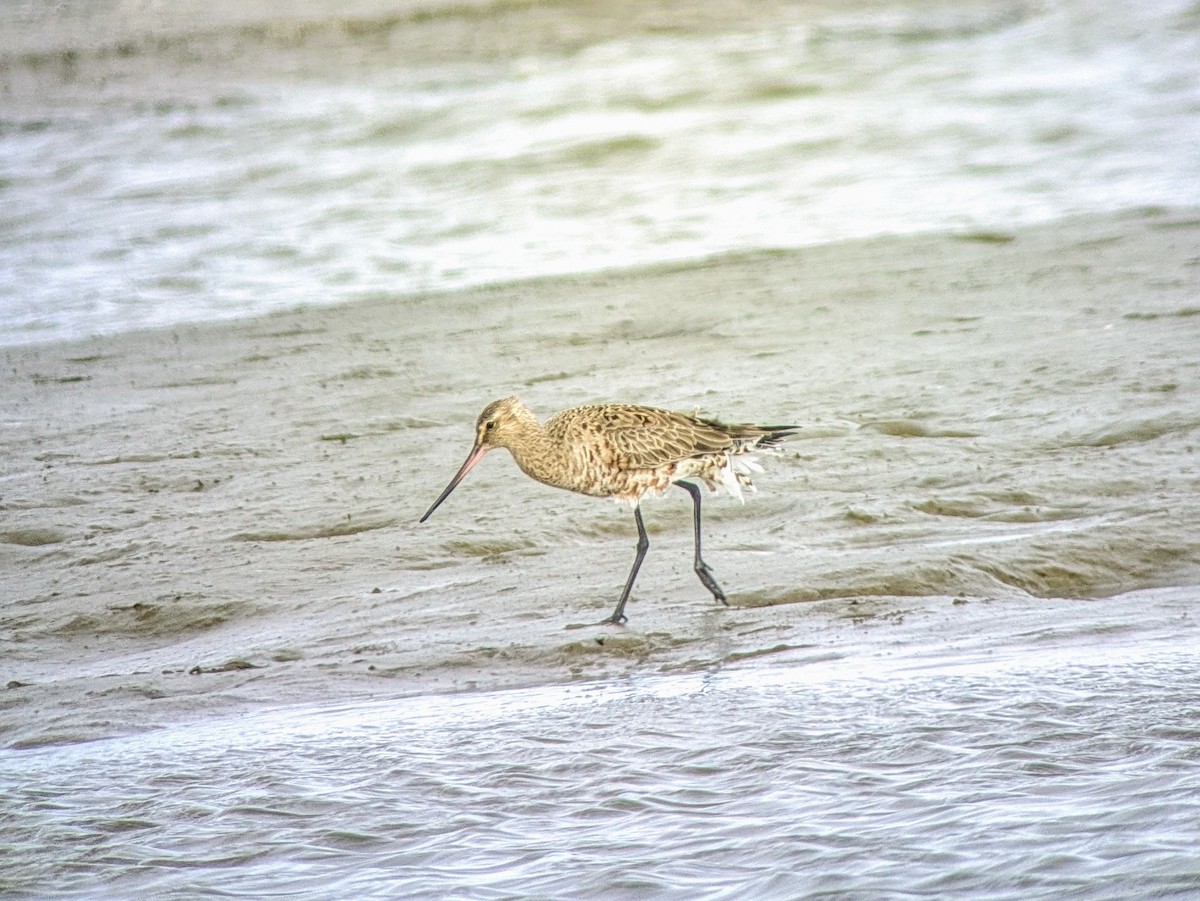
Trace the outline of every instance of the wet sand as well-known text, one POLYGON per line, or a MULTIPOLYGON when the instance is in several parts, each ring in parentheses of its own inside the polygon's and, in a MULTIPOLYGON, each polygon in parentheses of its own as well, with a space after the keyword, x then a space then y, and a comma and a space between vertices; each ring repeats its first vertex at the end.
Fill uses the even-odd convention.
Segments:
POLYGON ((1200 332, 1200 214, 1155 210, 998 232, 889 238, 417 297, 390 297, 215 325, 187 326, 60 344, 3 349, 0 658, 0 744, 16 748, 105 737, 263 705, 376 698, 742 665, 782 655, 897 660, 945 647, 986 655, 1042 639, 1089 642, 1133 629, 1135 641, 1190 629, 1200 562, 1195 446, 1200 332), (466 455, 477 410, 512 392, 542 413, 595 399, 641 402, 744 420, 796 421, 805 433, 757 479, 761 493, 746 504, 708 503, 706 556, 736 606, 721 610, 691 575, 687 496, 646 511, 652 546, 624 628, 590 626, 611 608, 634 552, 629 511, 539 487, 494 454, 424 526, 416 521, 466 455))

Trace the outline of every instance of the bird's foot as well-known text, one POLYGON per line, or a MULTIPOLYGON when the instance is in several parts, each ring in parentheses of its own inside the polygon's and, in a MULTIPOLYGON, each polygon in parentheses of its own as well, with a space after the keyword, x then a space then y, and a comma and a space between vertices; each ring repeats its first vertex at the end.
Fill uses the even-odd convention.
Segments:
POLYGON ((615 613, 611 616, 603 619, 596 624, 598 625, 624 625, 628 619, 623 613, 615 613))
POLYGON ((716 600, 729 607, 729 602, 724 592, 716 581, 709 566, 701 560, 696 562, 695 571, 702 583, 713 595, 716 600))

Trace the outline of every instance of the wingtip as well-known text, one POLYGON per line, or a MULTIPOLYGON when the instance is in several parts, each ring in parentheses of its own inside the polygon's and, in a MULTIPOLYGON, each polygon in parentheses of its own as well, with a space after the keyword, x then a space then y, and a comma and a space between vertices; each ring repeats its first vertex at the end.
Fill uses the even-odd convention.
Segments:
POLYGON ((759 427, 768 433, 762 437, 758 443, 758 447, 773 448, 797 434, 801 430, 801 426, 789 425, 766 425, 759 427))

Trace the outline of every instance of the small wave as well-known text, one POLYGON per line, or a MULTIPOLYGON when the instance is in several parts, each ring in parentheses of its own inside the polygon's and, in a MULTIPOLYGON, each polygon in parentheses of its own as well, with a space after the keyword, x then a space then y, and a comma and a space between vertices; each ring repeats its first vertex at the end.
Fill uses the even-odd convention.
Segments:
POLYGON ((1064 508, 1046 510, 1044 518, 1022 523, 1014 515, 990 522, 989 506, 974 502, 959 506, 931 507, 938 514, 966 518, 959 528, 949 521, 924 538, 907 538, 900 532, 883 544, 846 550, 852 562, 808 569, 791 581, 778 581, 736 594, 735 603, 740 606, 761 607, 839 600, 957 597, 995 599, 1022 597, 1077 599, 1097 599, 1139 590, 1194 583, 1200 576, 1200 545, 1193 530, 1181 525, 1189 520, 1189 510, 1128 515, 1086 515, 1064 508))
POLYGON ((192 598, 178 599, 173 597, 149 602, 138 601, 132 604, 108 606, 103 612, 77 614, 65 622, 45 630, 45 634, 63 637, 88 636, 126 636, 140 639, 179 636, 210 630, 236 618, 252 619, 257 611, 256 605, 245 602, 199 602, 192 598))
POLYGON ((634 134, 617 136, 600 140, 580 142, 565 149, 562 153, 568 161, 583 166, 597 166, 616 156, 639 156, 657 149, 661 146, 661 142, 648 136, 634 134))
POLYGON ((229 540, 247 542, 276 542, 299 541, 347 536, 390 527, 398 521, 394 518, 362 518, 356 519, 348 515, 345 519, 332 523, 316 523, 305 526, 283 529, 239 532, 230 536, 229 540))
POLYGON ((632 165, 661 146, 661 141, 644 135, 627 134, 604 138, 578 140, 552 146, 535 146, 523 151, 502 156, 483 156, 478 158, 434 160, 416 165, 412 170, 419 176, 448 183, 461 183, 465 180, 487 186, 505 183, 514 176, 527 177, 531 174, 599 168, 619 159, 623 165, 632 165))
POLYGON ((31 527, 29 528, 7 530, 0 533, 0 542, 10 544, 27 547, 39 547, 59 543, 68 540, 69 536, 62 529, 31 527))
POLYGON ((1172 434, 1190 432, 1200 427, 1200 417, 1172 414, 1164 416, 1130 421, 1115 424, 1074 437, 1064 443, 1064 446, 1101 447, 1109 448, 1121 445, 1143 443, 1156 440, 1172 434))
POLYGON ((862 428, 876 431, 882 434, 895 437, 944 438, 974 438, 979 437, 979 433, 963 429, 937 429, 917 420, 911 419, 869 421, 863 424, 862 428))
POLYGON ((1093 530, 1048 539, 1041 545, 1013 547, 1002 552, 995 548, 976 551, 964 559, 973 568, 992 577, 997 582, 1035 597, 1088 599, 1106 597, 1142 589, 1167 586, 1180 581, 1193 581, 1200 566, 1200 550, 1183 535, 1177 538, 1160 533, 1156 539, 1142 530, 1115 533, 1093 530))
POLYGON ((453 540, 446 542, 445 547, 448 552, 458 556, 494 559, 510 553, 541 554, 545 553, 545 549, 528 540, 516 538, 509 539, 497 538, 485 540, 453 540))
POLYGON ((1084 505, 1058 505, 1046 502, 1024 492, 1006 492, 958 497, 933 498, 911 505, 914 510, 932 516, 972 519, 987 521, 1020 524, 1048 523, 1074 519, 1088 512, 1084 505))
POLYGON ((386 48, 388 36, 410 27, 442 21, 484 19, 537 4, 520 0, 479 0, 475 2, 435 2, 412 4, 398 10, 392 7, 361 15, 322 15, 322 6, 313 4, 311 12, 271 19, 253 7, 206 10, 204 16, 189 15, 186 8, 167 20, 170 24, 154 30, 151 19, 96 15, 80 22, 61 23, 51 20, 22 30, 23 43, 37 45, 28 50, 18 47, 0 55, 0 71, 19 68, 36 71, 58 71, 68 78, 78 77, 81 68, 91 62, 128 61, 150 57, 192 61, 248 57, 267 47, 291 52, 300 48, 350 44, 367 49, 386 48))
POLYGON ((814 39, 821 42, 882 40, 916 43, 975 37, 1007 29, 1024 21, 1037 12, 1035 3, 1013 2, 934 11, 923 7, 911 12, 898 8, 890 14, 878 13, 849 15, 824 22, 812 32, 814 39))
POLYGON ((1136 320, 1151 321, 1163 318, 1189 318, 1195 316, 1200 316, 1200 307, 1184 307, 1173 311, 1161 312, 1132 312, 1124 314, 1123 318, 1129 320, 1136 320))
POLYGON ((867 598, 918 598, 967 595, 975 597, 994 596, 1004 590, 1004 584, 978 567, 969 559, 952 557, 945 559, 902 564, 887 568, 874 562, 814 576, 808 585, 775 586, 739 594, 736 600, 738 606, 761 607, 834 600, 858 601, 867 598))
POLYGON ((751 101, 773 102, 777 101, 811 97, 821 94, 824 89, 821 85, 811 81, 799 81, 778 79, 762 81, 748 85, 744 92, 744 99, 751 101))

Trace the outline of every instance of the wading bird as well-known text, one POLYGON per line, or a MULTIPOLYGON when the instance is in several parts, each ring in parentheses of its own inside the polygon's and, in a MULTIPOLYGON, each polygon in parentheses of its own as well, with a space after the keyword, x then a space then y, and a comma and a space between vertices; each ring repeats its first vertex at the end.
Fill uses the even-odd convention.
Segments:
POLYGON ((700 480, 712 491, 722 489, 742 500, 742 488, 754 491, 750 473, 763 471, 749 453, 757 449, 774 449, 798 429, 794 426, 731 425, 681 413, 637 405, 611 404, 581 406, 558 412, 543 424, 516 396, 489 403, 477 419, 475 443, 465 462, 420 521, 424 523, 489 450, 507 447, 520 469, 539 482, 590 496, 612 498, 632 506, 639 535, 635 560, 615 610, 605 622, 621 624, 628 620, 623 612, 649 544, 640 509, 642 498, 663 494, 672 483, 689 492, 694 506, 695 572, 717 601, 729 605, 726 596, 701 556, 701 495, 698 486, 688 479, 700 480))

